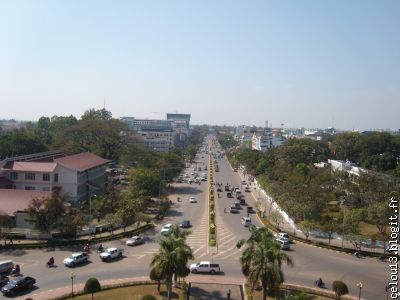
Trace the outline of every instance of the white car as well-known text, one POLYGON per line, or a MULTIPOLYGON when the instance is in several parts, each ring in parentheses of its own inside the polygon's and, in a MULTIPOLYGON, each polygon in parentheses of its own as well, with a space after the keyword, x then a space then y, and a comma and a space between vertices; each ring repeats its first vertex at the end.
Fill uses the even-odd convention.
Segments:
POLYGON ((126 241, 126 245, 130 246, 134 246, 142 244, 146 243, 145 242, 144 238, 140 236, 134 236, 132 237, 126 241))
POLYGON ((195 197, 190 197, 189 202, 192 203, 197 203, 197 201, 195 197))
POLYGON ((274 235, 276 239, 277 238, 281 240, 286 241, 290 243, 291 240, 290 239, 289 235, 287 233, 283 232, 278 232, 280 233, 277 233, 274 235))
POLYGON ((246 227, 247 227, 252 224, 250 217, 243 217, 241 220, 242 225, 246 227))
POLYGON ((172 226, 172 224, 167 224, 163 226, 161 230, 161 234, 164 235, 168 234, 172 229, 173 224, 172 226))

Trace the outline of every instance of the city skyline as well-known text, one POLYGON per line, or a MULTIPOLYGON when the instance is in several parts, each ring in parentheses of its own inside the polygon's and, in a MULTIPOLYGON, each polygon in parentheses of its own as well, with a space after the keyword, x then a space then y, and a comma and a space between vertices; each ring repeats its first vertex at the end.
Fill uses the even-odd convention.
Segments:
POLYGON ((0 119, 35 120, 42 116, 71 115, 79 117, 88 109, 106 107, 117 118, 125 116, 160 119, 165 112, 191 113, 193 117, 191 124, 236 125, 240 124, 263 126, 266 119, 275 127, 289 127, 326 128, 331 126, 346 130, 390 129, 398 130, 400 126, 397 117, 400 106, 400 43, 398 37, 400 3, 395 1, 374 2, 366 1, 319 3, 309 1, 280 3, 257 1, 250 4, 238 1, 204 2, 200 3, 175 1, 163 2, 141 2, 73 1, 53 3, 49 1, 3 1, 0 5, 0 36, 7 46, 0 48, 0 103, 3 108, 0 113, 0 119))

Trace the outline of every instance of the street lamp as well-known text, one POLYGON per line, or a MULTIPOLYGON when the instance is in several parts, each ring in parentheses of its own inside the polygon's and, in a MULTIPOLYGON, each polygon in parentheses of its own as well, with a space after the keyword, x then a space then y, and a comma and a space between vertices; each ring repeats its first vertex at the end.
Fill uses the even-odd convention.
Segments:
POLYGON ((361 298, 361 293, 363 285, 362 282, 359 282, 357 285, 357 286, 359 289, 359 294, 358 299, 360 300, 361 298))
POLYGON ((91 201, 92 197, 97 197, 97 195, 96 194, 92 194, 92 192, 90 192, 89 201, 89 227, 90 227, 92 220, 92 206, 91 201))
POLYGON ((74 294, 73 285, 74 279, 76 276, 76 274, 72 272, 70 273, 71 283, 71 289, 72 289, 71 293, 71 297, 74 298, 74 294))

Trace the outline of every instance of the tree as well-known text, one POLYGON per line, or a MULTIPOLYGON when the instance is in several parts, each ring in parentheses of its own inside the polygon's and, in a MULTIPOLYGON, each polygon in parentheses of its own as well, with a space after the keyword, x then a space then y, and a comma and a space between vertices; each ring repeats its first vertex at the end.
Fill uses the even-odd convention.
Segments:
POLYGON ((84 288, 84 292, 87 293, 91 293, 92 295, 92 300, 94 299, 94 293, 99 291, 101 290, 101 286, 99 282, 96 278, 89 278, 86 282, 84 288))
POLYGON ((284 276, 281 268, 283 263, 285 263, 290 266, 293 266, 293 260, 285 253, 281 252, 280 246, 274 239, 273 235, 265 227, 257 229, 252 227, 250 229, 250 237, 246 240, 239 240, 236 247, 240 248, 244 245, 247 246, 240 259, 243 273, 246 277, 251 286, 252 291, 261 282, 263 293, 262 299, 266 300, 267 296, 267 289, 273 289, 284 281, 284 276))
POLYGON ((346 284, 342 281, 334 281, 332 285, 332 288, 336 295, 337 299, 340 299, 342 295, 348 294, 348 288, 346 284))
POLYGON ((161 269, 157 267, 153 267, 150 272, 150 274, 149 276, 151 280, 157 281, 157 289, 159 293, 160 291, 160 287, 161 281, 164 277, 164 274, 163 274, 161 269))
POLYGON ((192 249, 186 244, 186 234, 180 230, 180 228, 176 226, 173 227, 176 227, 172 229, 171 233, 161 239, 160 244, 160 248, 158 252, 154 254, 150 264, 151 268, 156 268, 160 271, 164 278, 166 283, 168 294, 168 299, 171 299, 172 295, 172 283, 174 275, 179 277, 182 273, 182 269, 186 267, 189 259, 193 259, 192 249))
POLYGON ((315 223, 311 221, 307 220, 302 220, 298 225, 300 229, 304 234, 305 235, 307 240, 308 240, 310 233, 313 230, 317 227, 315 223))
POLYGON ((8 233, 4 231, 4 228, 9 228, 11 225, 11 217, 4 212, 2 211, 0 211, 0 242, 3 237, 6 241, 6 233, 8 233))
POLYGON ((327 234, 329 242, 329 245, 332 239, 333 235, 333 234, 340 230, 339 224, 338 223, 336 219, 329 215, 324 215, 319 226, 319 227, 323 232, 327 234))
POLYGON ((85 113, 81 116, 81 120, 111 120, 112 118, 112 113, 104 108, 102 109, 97 110, 93 108, 90 109, 85 111, 85 113))
POLYGON ((281 214, 277 211, 272 211, 269 216, 271 221, 279 231, 280 227, 280 226, 283 221, 283 218, 281 214))
POLYGON ((362 246, 362 244, 366 237, 362 235, 358 234, 351 233, 351 234, 346 235, 346 239, 352 244, 357 251, 360 251, 362 246))
POLYGON ((58 229, 63 226, 61 217, 66 213, 65 200, 65 195, 59 193, 55 191, 52 194, 50 198, 36 198, 32 200, 28 207, 28 211, 29 215, 33 218, 35 228, 42 231, 49 233, 52 229, 58 229))
POLYGON ((131 171, 130 176, 130 192, 134 198, 139 198, 148 199, 152 197, 158 196, 161 182, 160 176, 157 172, 142 168, 138 168, 131 171))

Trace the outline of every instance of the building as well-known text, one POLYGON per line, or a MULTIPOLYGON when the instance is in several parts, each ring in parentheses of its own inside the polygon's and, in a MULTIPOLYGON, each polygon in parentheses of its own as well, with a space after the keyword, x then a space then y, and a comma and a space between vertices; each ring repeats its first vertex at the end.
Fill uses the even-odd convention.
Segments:
POLYGON ((262 151, 267 151, 267 150, 281 145, 282 144, 284 140, 282 136, 279 131, 275 131, 270 128, 264 128, 262 132, 254 132, 252 136, 252 140, 251 143, 252 149, 262 151))
POLYGON ((69 202, 83 201, 94 195, 100 195, 104 193, 107 179, 106 172, 106 166, 110 161, 102 158, 90 152, 67 156, 61 151, 52 151, 48 152, 40 153, 30 155, 8 158, 0 162, 0 188, 10 188, 16 190, 39 191, 50 192, 57 188, 66 195, 69 202))
POLYGON ((130 131, 128 135, 141 145, 147 149, 162 152, 168 152, 177 147, 185 147, 187 139, 190 133, 190 114, 167 114, 167 120, 151 119, 137 119, 133 117, 124 117, 120 119, 126 124, 127 124, 130 131))

